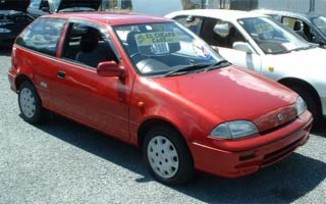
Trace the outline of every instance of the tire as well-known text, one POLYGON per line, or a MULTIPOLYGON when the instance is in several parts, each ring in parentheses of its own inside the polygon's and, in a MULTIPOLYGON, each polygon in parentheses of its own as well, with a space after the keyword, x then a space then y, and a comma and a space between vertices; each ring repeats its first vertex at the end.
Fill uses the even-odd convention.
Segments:
POLYGON ((146 135, 144 140, 143 147, 143 154, 146 165, 150 172, 152 176, 160 182, 169 185, 173 185, 182 184, 187 182, 193 177, 194 171, 193 162, 191 154, 185 142, 180 134, 173 128, 169 126, 156 126, 149 130, 146 135))
POLYGON ((301 96, 306 103, 308 109, 311 113, 313 115, 314 121, 314 125, 315 127, 319 126, 319 124, 321 120, 321 111, 319 106, 317 102, 314 98, 309 92, 309 91, 301 87, 293 86, 294 87, 290 87, 290 88, 301 96))
POLYGON ((39 96, 33 84, 29 81, 25 81, 20 85, 18 95, 18 102, 21 114, 21 117, 27 122, 31 124, 36 124, 42 122, 44 118, 44 110, 39 96))

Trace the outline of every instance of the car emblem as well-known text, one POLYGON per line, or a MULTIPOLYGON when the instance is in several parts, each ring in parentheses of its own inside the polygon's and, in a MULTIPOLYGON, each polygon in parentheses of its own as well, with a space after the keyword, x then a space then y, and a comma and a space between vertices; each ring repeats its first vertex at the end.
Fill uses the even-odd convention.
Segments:
POLYGON ((284 114, 281 113, 277 115, 278 120, 280 121, 284 121, 285 117, 284 114))

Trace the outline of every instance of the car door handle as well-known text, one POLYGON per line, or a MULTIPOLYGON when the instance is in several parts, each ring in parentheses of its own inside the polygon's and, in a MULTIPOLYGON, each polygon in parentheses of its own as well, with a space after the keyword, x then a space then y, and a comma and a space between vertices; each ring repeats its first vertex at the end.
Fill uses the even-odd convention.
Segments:
POLYGON ((57 77, 61 79, 65 79, 65 72, 63 71, 59 71, 57 75, 57 77))

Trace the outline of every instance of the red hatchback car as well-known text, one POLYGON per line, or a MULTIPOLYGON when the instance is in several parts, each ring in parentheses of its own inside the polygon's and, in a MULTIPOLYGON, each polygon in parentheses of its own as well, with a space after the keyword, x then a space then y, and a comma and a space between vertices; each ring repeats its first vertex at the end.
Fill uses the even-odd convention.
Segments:
POLYGON ((18 95, 18 101, 23 119, 30 123, 36 123, 41 121, 46 110, 54 112, 115 137, 143 149, 144 159, 149 170, 156 179, 167 184, 175 184, 184 182, 190 179, 195 169, 226 177, 237 177, 251 174, 288 156, 299 146, 305 144, 308 139, 313 116, 307 111, 304 101, 295 93, 277 83, 249 71, 233 66, 217 54, 206 43, 186 29, 173 21, 163 18, 132 14, 94 13, 67 13, 40 17, 27 27, 16 40, 12 53, 12 66, 8 74, 11 87, 18 95))

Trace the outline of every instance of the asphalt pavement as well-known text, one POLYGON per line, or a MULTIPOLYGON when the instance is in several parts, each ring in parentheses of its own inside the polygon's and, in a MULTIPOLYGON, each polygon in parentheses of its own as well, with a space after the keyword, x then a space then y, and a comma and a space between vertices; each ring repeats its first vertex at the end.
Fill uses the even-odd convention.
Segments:
POLYGON ((142 160, 141 152, 137 149, 100 133, 59 116, 52 116, 45 124, 33 126, 23 121, 20 116, 17 101, 17 95, 10 90, 7 78, 7 72, 10 65, 10 49, 0 47, 0 204, 32 203, 124 203, 255 203, 325 203, 326 193, 326 131, 312 134, 307 144, 299 148, 291 156, 271 167, 264 169, 257 173, 243 178, 229 179, 213 176, 198 172, 192 182, 183 186, 171 187, 163 185, 155 181, 148 173, 142 160))

